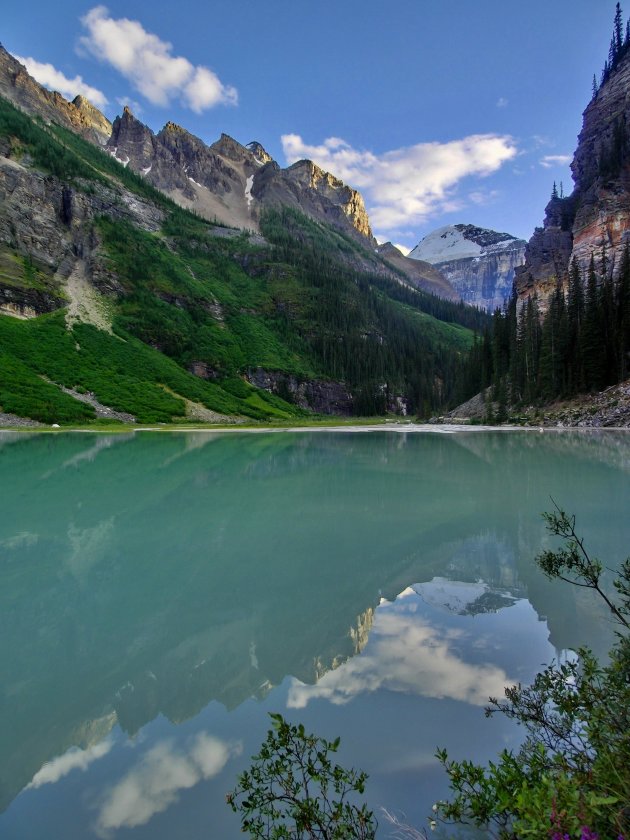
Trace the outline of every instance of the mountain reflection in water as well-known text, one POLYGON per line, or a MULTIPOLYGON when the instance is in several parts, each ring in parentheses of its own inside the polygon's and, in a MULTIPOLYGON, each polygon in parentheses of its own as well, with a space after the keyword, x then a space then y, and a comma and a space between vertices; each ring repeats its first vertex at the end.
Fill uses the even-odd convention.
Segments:
MULTIPOLYGON (((531 656, 543 649, 548 635, 557 650, 587 642, 604 651, 610 637, 596 605, 581 593, 547 583, 531 563, 546 538, 540 514, 552 496, 577 515, 580 528, 601 557, 622 558, 628 541, 630 438, 623 434, 471 433, 452 435, 392 434, 180 434, 0 436, 0 479, 7 492, 0 514, 0 665, 1 669, 0 806, 4 810, 25 786, 32 795, 81 771, 86 775, 113 759, 116 743, 162 715, 173 723, 187 722, 215 700, 234 711, 252 696, 262 701, 275 686, 285 685, 288 709, 307 710, 322 701, 337 707, 383 691, 477 706, 542 663, 520 664, 515 652, 539 635, 531 656)), ((240 737, 199 729, 180 742, 158 738, 128 767, 99 806, 94 832, 143 825, 178 801, 181 793, 215 777, 243 751, 240 737), (169 768, 175 768, 169 782, 154 781, 169 768)))

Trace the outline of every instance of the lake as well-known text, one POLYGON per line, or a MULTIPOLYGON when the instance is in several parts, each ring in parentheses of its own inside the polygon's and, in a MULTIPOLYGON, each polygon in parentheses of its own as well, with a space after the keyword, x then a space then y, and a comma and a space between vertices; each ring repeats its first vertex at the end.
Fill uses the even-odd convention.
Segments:
POLYGON ((368 432, 53 434, 0 433, 0 837, 12 840, 95 838, 242 838, 224 798, 266 735, 270 712, 279 712, 327 738, 342 737, 339 762, 368 771, 367 799, 379 817, 381 838, 392 832, 378 811, 382 807, 423 828, 433 802, 447 793, 444 776, 434 757, 436 746, 481 761, 519 742, 520 731, 504 719, 483 717, 487 695, 502 695, 503 685, 529 681, 541 665, 586 642, 603 655, 612 641, 613 627, 590 593, 545 580, 532 561, 543 546, 553 545, 540 514, 555 500, 575 516, 594 553, 612 565, 626 556, 630 542, 630 433, 607 431, 476 431, 418 433, 395 430, 368 432))

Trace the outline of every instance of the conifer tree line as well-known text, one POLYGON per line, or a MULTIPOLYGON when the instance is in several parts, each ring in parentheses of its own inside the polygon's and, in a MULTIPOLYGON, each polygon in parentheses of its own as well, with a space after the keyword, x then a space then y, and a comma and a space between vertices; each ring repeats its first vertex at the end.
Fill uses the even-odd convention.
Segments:
POLYGON ((630 377, 630 246, 626 245, 615 280, 604 248, 597 270, 593 254, 587 271, 583 273, 574 257, 566 287, 560 281, 548 301, 547 310, 542 318, 540 302, 536 293, 519 305, 515 291, 504 309, 495 311, 490 329, 474 342, 462 379, 462 395, 470 396, 492 385, 491 399, 498 404, 499 420, 507 419, 507 407, 542 403, 583 393, 597 391, 630 377))
POLYGON ((623 14, 621 6, 617 1, 616 6, 612 33, 609 48, 608 57, 601 72, 600 81, 598 86, 596 75, 593 76, 593 99, 597 96, 599 88, 607 81, 611 74, 617 67, 630 48, 630 20, 626 21, 625 28, 623 24, 623 14))

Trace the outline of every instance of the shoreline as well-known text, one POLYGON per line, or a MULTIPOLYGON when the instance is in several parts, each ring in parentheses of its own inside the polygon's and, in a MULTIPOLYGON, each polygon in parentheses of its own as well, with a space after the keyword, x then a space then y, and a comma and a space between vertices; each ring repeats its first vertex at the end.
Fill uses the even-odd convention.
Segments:
POLYGON ((325 432, 346 433, 364 433, 375 432, 452 434, 476 432, 530 432, 543 433, 574 432, 587 433, 612 431, 619 432, 629 432, 630 426, 541 426, 465 424, 439 424, 386 421, 381 423, 368 422, 363 423, 295 425, 277 426, 209 425, 145 424, 141 425, 81 426, 54 427, 42 425, 32 426, 0 426, 0 434, 64 434, 69 433, 106 434, 121 434, 154 432, 171 433, 249 434, 286 433, 321 433, 325 432))

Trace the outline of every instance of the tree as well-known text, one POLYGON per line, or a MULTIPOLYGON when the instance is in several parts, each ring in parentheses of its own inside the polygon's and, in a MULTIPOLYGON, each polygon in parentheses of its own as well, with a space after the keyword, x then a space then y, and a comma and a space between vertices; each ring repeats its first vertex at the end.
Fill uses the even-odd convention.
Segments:
POLYGON ((365 805, 358 806, 352 802, 352 794, 364 794, 366 773, 345 769, 331 762, 331 755, 337 751, 340 740, 329 741, 307 733, 302 725, 291 725, 279 714, 271 714, 272 727, 248 771, 240 775, 236 789, 227 795, 227 801, 235 813, 240 813, 242 830, 254 838, 268 838, 274 840, 374 840, 377 824, 375 818, 365 805))
POLYGON ((625 560, 614 584, 616 598, 602 584, 603 565, 591 557, 575 528, 575 520, 557 506, 554 512, 544 514, 549 532, 564 539, 564 547, 556 551, 546 550, 535 559, 546 576, 591 590, 603 600, 620 630, 608 664, 601 666, 587 648, 579 650, 579 659, 562 665, 553 663, 538 674, 531 686, 513 686, 505 690, 505 700, 491 699, 486 715, 501 713, 525 726, 527 738, 516 755, 506 750, 487 768, 465 761, 451 761, 443 749, 437 755, 447 772, 454 795, 451 800, 437 803, 436 817, 447 822, 468 822, 499 838, 548 837, 555 840, 622 838, 630 831, 630 607, 630 558, 625 560))
POLYGON ((618 60, 623 44, 623 34, 624 30, 623 23, 621 6, 619 2, 617 2, 614 20, 614 26, 613 35, 615 51, 615 58, 618 60))

